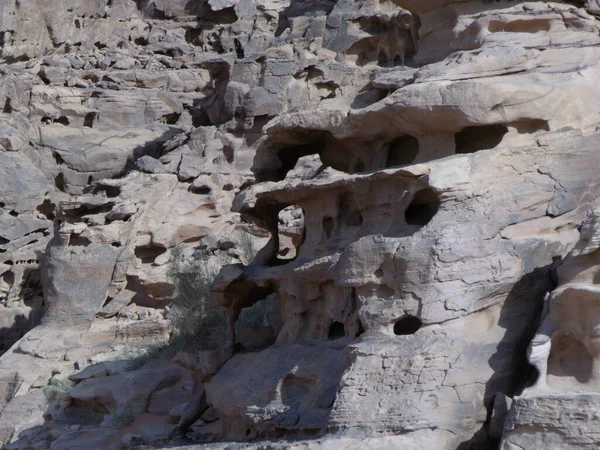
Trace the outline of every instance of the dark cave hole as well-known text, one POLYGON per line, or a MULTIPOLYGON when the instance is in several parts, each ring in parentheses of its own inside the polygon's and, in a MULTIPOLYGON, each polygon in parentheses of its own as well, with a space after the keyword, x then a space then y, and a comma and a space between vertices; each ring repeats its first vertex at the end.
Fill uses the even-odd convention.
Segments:
POLYGON ((53 157, 55 161, 58 165, 65 164, 65 162, 64 160, 58 152, 52 152, 53 157))
POLYGON ((332 232, 335 227, 335 222, 333 218, 329 217, 325 217, 322 221, 322 225, 325 232, 327 238, 329 239, 331 236, 332 232))
POLYGON ((320 152, 322 149, 322 145, 320 142, 311 144, 297 145, 292 147, 288 147, 280 150, 277 155, 281 161, 281 167, 278 172, 277 181, 285 179, 287 173, 295 167, 298 160, 304 156, 313 155, 320 152))
POLYGON ((328 339, 333 340, 339 339, 345 337, 345 328, 343 323, 336 321, 330 325, 328 335, 328 339))
POLYGON ((201 186, 192 186, 194 185, 190 186, 190 192, 195 194, 204 195, 208 195, 212 192, 210 187, 205 185, 201 186))
POLYGON ((114 198, 119 196, 121 192, 121 188, 117 186, 101 185, 97 187, 96 191, 97 193, 104 192, 105 192, 107 198, 114 198))
POLYGON ((234 38, 234 42, 235 50, 237 58, 242 59, 244 58, 244 50, 240 42, 237 38, 234 38))
POLYGON ((7 98, 4 105, 2 112, 5 113, 9 114, 13 112, 13 110, 11 104, 11 99, 9 98, 7 98))
POLYGON ((425 226, 431 221, 439 209, 440 202, 434 191, 430 187, 417 192, 405 212, 405 219, 407 224, 410 225, 425 226))
POLYGON ((163 116, 163 119, 166 124, 170 125, 174 125, 178 122, 181 115, 181 114, 174 112, 173 113, 167 114, 163 116))
POLYGON ((54 123, 59 123, 65 126, 67 126, 71 123, 70 122, 66 116, 60 116, 59 118, 54 120, 54 123))
POLYGON ((351 212, 350 213, 345 221, 345 225, 349 227, 356 227, 361 226, 363 222, 363 218, 361 213, 359 210, 355 210, 351 212))
POLYGON ((157 257, 161 255, 167 251, 167 249, 163 247, 159 247, 151 244, 148 245, 136 247, 134 251, 136 257, 138 258, 145 264, 153 263, 157 257))
POLYGON ((69 239, 69 246, 80 246, 85 247, 90 246, 91 242, 88 238, 78 235, 72 234, 69 239))
POLYGON ((134 40, 134 42, 135 44, 141 46, 145 46, 148 44, 147 40, 143 37, 139 37, 134 40))
POLYGON ((55 177, 55 181, 54 183, 56 188, 64 192, 65 190, 65 186, 64 175, 61 173, 60 173, 55 177))
POLYGON ((241 309, 234 325, 236 337, 236 342, 242 351, 253 351, 265 348, 275 343, 278 334, 284 324, 281 315, 278 295, 272 291, 263 298, 241 309))
POLYGON ((86 127, 92 128, 96 115, 95 113, 88 113, 84 118, 83 126, 86 127))
POLYGON ((308 138, 309 142, 302 144, 284 147, 277 150, 276 156, 280 163, 279 168, 274 170, 270 168, 257 173, 258 181, 280 181, 284 180, 288 172, 294 168, 301 157, 312 155, 319 155, 323 165, 348 174, 354 166, 350 158, 350 154, 343 143, 328 133, 318 133, 316 139, 314 135, 308 138))
POLYGON ((410 335, 415 333, 421 328, 422 324, 421 320, 416 317, 411 315, 407 315, 396 322, 393 329, 395 335, 410 335))
POLYGON ((47 219, 52 220, 53 220, 55 216, 54 213, 55 204, 50 201, 49 199, 45 199, 43 203, 37 207, 37 211, 44 215, 47 219))
POLYGON ((279 247, 276 255, 278 260, 287 262, 295 260, 298 256, 305 237, 306 229, 305 231, 304 211, 298 205, 290 205, 280 211, 277 216, 278 228, 278 239, 279 247))
POLYGON ((473 126, 467 127, 455 134, 455 152, 458 154, 464 154, 473 153, 482 150, 492 149, 499 145, 505 135, 508 131, 507 127, 503 125, 485 125, 483 126, 473 126))
POLYGON ((418 139, 410 135, 406 135, 395 139, 389 143, 386 167, 390 167, 407 165, 414 162, 419 152, 419 143, 418 139))

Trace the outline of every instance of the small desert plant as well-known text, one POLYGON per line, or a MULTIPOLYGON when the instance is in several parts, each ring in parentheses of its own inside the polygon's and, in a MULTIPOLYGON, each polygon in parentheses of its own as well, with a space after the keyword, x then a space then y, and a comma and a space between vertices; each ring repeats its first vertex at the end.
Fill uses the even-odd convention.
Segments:
POLYGON ((122 429, 126 427, 132 423, 135 419, 135 415, 130 408, 124 408, 120 409, 113 409, 109 410, 111 417, 112 423, 115 428, 122 429))
POLYGON ((129 364, 126 370, 131 371, 136 370, 146 365, 151 360, 157 357, 164 349, 168 347, 168 343, 152 345, 142 348, 125 347, 122 353, 122 358, 129 360, 129 364))
POLYGON ((172 258, 170 275, 175 285, 175 293, 170 314, 174 330, 172 341, 173 346, 202 350, 214 350, 219 348, 225 343, 227 335, 227 321, 225 313, 220 309, 213 297, 211 287, 213 281, 221 265, 229 262, 218 255, 214 255, 203 249, 195 250, 192 260, 184 260, 181 248, 176 248, 172 253, 172 258))
POLYGON ((44 394, 46 399, 48 403, 51 403, 58 399, 62 394, 67 392, 72 387, 72 383, 66 378, 51 378, 48 382, 44 389, 44 394))

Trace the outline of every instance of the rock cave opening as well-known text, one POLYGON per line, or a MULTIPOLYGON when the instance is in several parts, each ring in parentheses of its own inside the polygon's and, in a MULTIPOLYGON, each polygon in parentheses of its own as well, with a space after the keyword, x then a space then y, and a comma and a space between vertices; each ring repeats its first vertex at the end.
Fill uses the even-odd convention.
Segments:
POLYGON ((324 231, 327 238, 327 239, 331 238, 332 232, 335 228, 335 220, 331 217, 327 216, 322 219, 322 223, 323 231, 324 231))
POLYGON ((348 173, 354 168, 358 167, 360 170, 360 164, 354 161, 350 153, 342 141, 335 138, 329 133, 319 133, 315 136, 313 132, 311 138, 307 138, 310 142, 296 145, 281 147, 275 153, 277 159, 279 163, 278 168, 274 170, 270 169, 258 169, 257 178, 260 181, 281 181, 285 179, 287 174, 294 168, 301 157, 312 155, 319 155, 323 165, 331 167, 336 170, 348 173))
POLYGON ((408 225, 415 225, 423 227, 431 221, 438 211, 441 203, 435 192, 430 188, 425 188, 415 193, 411 202, 405 212, 405 220, 408 225))
POLYGON ((455 153, 462 154, 474 153, 478 151, 492 149, 498 146, 501 142, 505 134, 508 133, 508 127, 497 124, 494 125, 470 126, 455 134, 455 153))
POLYGON ((386 167, 392 167, 408 165, 414 162, 418 155, 419 151, 419 142, 417 138, 409 135, 405 135, 395 139, 388 144, 388 149, 386 167))
POLYGON ((65 182, 63 173, 61 172, 55 177, 54 181, 55 187, 59 190, 63 192, 65 192, 65 182))
POLYGON ((154 263, 155 259, 159 256, 165 253, 167 250, 166 248, 157 246, 152 244, 148 244, 148 245, 136 247, 134 251, 136 257, 144 264, 149 264, 154 263))
POLYGON ((421 328, 422 324, 421 320, 413 315, 408 315, 403 317, 394 323, 393 329, 394 335, 410 335, 415 333, 421 328))
POLYGON ((371 35, 352 44, 345 52, 348 61, 360 66, 366 66, 372 64, 376 64, 381 67, 391 67, 404 65, 413 66, 418 44, 418 30, 421 22, 416 16, 402 12, 386 20, 376 17, 364 18, 358 22, 363 33, 371 35))
POLYGON ((68 126, 70 123, 69 119, 65 116, 60 116, 59 118, 54 120, 54 123, 58 123, 64 125, 64 126, 68 126))
MULTIPOLYGON (((363 215, 353 196, 349 194, 342 194, 339 199, 339 205, 338 210, 339 210, 337 223, 345 227, 360 227, 363 223, 363 215)), ((325 231, 327 231, 324 224, 325 231)))
POLYGON ((294 205, 290 205, 279 212, 277 217, 278 235, 278 239, 279 247, 276 255, 279 260, 288 261, 292 261, 298 257, 300 249, 305 237, 304 213, 301 207, 294 205))
POLYGON ((235 327, 236 343, 245 351, 254 351, 263 349, 274 344, 277 337, 283 326, 283 322, 280 311, 279 298, 275 292, 272 292, 250 306, 242 309, 235 323, 235 327))
POLYGON ((329 327, 328 335, 328 339, 331 340, 335 340, 340 339, 345 337, 345 327, 343 323, 336 321, 334 321, 329 327))
POLYGON ((94 113, 88 113, 84 118, 83 126, 85 127, 92 128, 96 117, 96 114, 94 113))
POLYGON ((13 110, 11 106, 11 99, 9 98, 7 98, 3 107, 2 113, 9 114, 13 112, 13 110))
POLYGON ((190 192, 195 194, 202 195, 208 195, 211 193, 212 189, 208 186, 207 185, 195 186, 192 184, 189 189, 190 192))
POLYGON ((159 282, 148 282, 135 275, 126 275, 127 280, 126 289, 136 293, 132 300, 133 303, 139 306, 157 309, 162 309, 168 301, 172 298, 175 293, 175 288, 173 284, 167 281, 159 282))

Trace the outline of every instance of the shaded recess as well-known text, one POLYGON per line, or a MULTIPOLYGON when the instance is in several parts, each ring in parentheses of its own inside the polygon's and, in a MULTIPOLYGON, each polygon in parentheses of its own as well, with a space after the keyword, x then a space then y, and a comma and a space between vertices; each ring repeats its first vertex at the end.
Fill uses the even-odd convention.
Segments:
POLYGON ((386 163, 386 167, 403 166, 413 163, 417 157, 419 152, 419 143, 418 139, 409 135, 402 136, 395 139, 388 144, 388 151, 386 163))
POLYGON ((410 335, 415 333, 421 328, 422 324, 421 320, 413 315, 408 315, 395 322, 393 329, 395 335, 410 335))
POLYGON ((275 158, 274 163, 269 167, 257 167, 255 170, 258 182, 273 181, 280 181, 284 180, 288 172, 293 169, 300 158, 309 155, 318 155, 325 166, 329 166, 336 170, 348 173, 353 169, 360 171, 364 170, 364 164, 362 168, 359 162, 355 162, 352 154, 340 140, 336 139, 329 132, 314 132, 306 136, 305 143, 294 145, 282 146, 274 152, 270 152, 275 158))
POLYGON ((492 149, 499 145, 505 135, 508 131, 507 127, 503 125, 484 125, 482 126, 474 126, 466 127, 455 135, 455 146, 457 154, 464 154, 473 153, 482 150, 492 149))
POLYGON ((334 230, 335 226, 335 222, 333 218, 328 216, 327 216, 322 219, 322 226, 324 231, 327 238, 327 239, 331 238, 332 231, 334 230))
POLYGON ((94 113, 88 113, 84 118, 83 126, 86 127, 92 128, 94 123, 95 117, 96 119, 96 114, 94 113))
POLYGON ((299 206, 291 205, 282 209, 278 214, 278 247, 277 258, 281 260, 287 260, 291 261, 297 258, 305 236, 304 212, 299 206))
POLYGON ((340 195, 339 201, 339 205, 338 222, 341 226, 348 227, 360 227, 363 222, 363 217, 361 211, 356 202, 353 196, 348 194, 340 195))
POLYGON ((153 263, 157 257, 165 253, 168 250, 165 248, 150 244, 149 245, 141 246, 136 247, 134 251, 136 257, 142 261, 142 263, 146 264, 153 263))
POLYGON ((328 339, 333 340, 339 339, 345 337, 345 327, 343 323, 336 321, 335 321, 330 325, 328 333, 328 339))
POLYGON ((263 349, 275 343, 276 338, 283 325, 280 311, 278 295, 273 292, 250 306, 242 309, 235 323, 236 341, 244 350, 254 350, 263 349))
POLYGON ((405 212, 405 217, 406 223, 410 225, 425 226, 430 222, 438 211, 440 204, 440 200, 431 188, 426 188, 415 193, 411 202, 405 212))
POLYGON ((386 20, 381 16, 364 17, 359 20, 359 25, 364 34, 371 35, 352 44, 345 52, 349 60, 360 66, 375 64, 384 67, 404 65, 413 65, 418 46, 418 32, 420 25, 420 21, 418 17, 410 14, 400 13, 395 16, 386 20))
POLYGON ((519 20, 513 20, 508 22, 495 20, 491 20, 488 25, 488 31, 492 33, 500 32, 517 33, 531 33, 546 32, 550 31, 551 25, 551 21, 547 19, 539 19, 531 18, 533 19, 519 20))
POLYGON ((175 292, 173 284, 165 282, 148 283, 135 276, 129 276, 128 274, 126 289, 136 292, 136 294, 132 300, 132 302, 140 306, 155 308, 163 308, 167 300, 171 299, 175 292))
POLYGON ((8 114, 12 113, 13 111, 11 104, 11 99, 9 98, 7 98, 3 107, 2 112, 8 114))

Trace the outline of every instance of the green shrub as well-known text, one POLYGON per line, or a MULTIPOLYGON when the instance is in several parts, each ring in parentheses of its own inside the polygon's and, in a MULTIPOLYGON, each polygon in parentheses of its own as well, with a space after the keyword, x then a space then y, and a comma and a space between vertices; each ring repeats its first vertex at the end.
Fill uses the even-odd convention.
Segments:
POLYGON ((133 423, 135 419, 135 415, 130 408, 117 409, 119 410, 111 409, 109 412, 112 417, 112 423, 115 428, 122 429, 133 423))
POLYGON ((48 403, 51 403, 58 399, 61 395, 69 391, 72 386, 72 382, 65 378, 51 378, 48 382, 44 389, 44 394, 46 399, 48 403))
POLYGON ((127 371, 131 371, 139 369, 146 365, 150 360, 154 359, 170 345, 167 343, 152 345, 142 348, 125 347, 122 354, 122 359, 129 359, 129 364, 127 367, 127 371))
POLYGON ((214 350, 223 346, 227 337, 227 319, 225 313, 217 304, 213 297, 211 287, 213 281, 221 266, 229 262, 222 256, 214 255, 203 249, 195 251, 192 261, 184 261, 181 248, 177 247, 172 253, 170 276, 175 285, 175 294, 169 315, 174 329, 172 341, 172 345, 197 350, 214 350))

